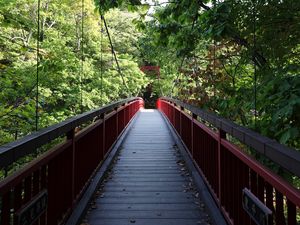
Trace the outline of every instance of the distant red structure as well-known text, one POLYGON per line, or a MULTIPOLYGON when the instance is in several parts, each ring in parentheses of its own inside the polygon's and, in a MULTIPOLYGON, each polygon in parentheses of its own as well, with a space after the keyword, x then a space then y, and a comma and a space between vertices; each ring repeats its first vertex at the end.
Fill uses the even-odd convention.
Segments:
POLYGON ((160 78, 160 66, 144 66, 140 67, 140 70, 144 72, 147 71, 155 71, 157 74, 158 78, 160 78))

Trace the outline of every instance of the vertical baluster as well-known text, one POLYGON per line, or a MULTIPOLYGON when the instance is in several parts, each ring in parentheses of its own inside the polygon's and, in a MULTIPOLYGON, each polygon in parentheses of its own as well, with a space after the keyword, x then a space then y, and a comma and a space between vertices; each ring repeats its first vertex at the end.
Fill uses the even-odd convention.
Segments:
POLYGON ((103 142, 102 145, 102 149, 103 151, 102 150, 103 159, 104 159, 106 154, 105 153, 105 147, 106 143, 105 145, 106 140, 104 139, 106 139, 105 128, 106 124, 105 117, 105 113, 104 113, 100 115, 100 119, 101 118, 103 122, 102 125, 103 123, 102 128, 102 138, 103 142))
MULTIPOLYGON (((59 164, 57 162, 57 157, 56 157, 50 161, 48 165, 48 200, 47 219, 47 224, 50 225, 54 224, 53 225, 57 224, 57 214, 58 216, 57 207, 57 202, 59 202, 59 198, 57 196, 58 188, 59 190, 57 176, 59 176, 60 172, 59 164)), ((74 186, 76 191, 77 182, 75 182, 74 186)))
POLYGON ((125 113, 124 109, 125 111, 124 107, 122 110, 121 119, 121 133, 125 127, 125 113))
POLYGON ((233 217, 236 225, 237 224, 238 224, 239 219, 239 215, 238 208, 242 207, 241 202, 239 202, 238 197, 238 192, 240 191, 238 188, 238 177, 240 176, 239 171, 237 167, 237 161, 238 159, 232 154, 231 153, 232 162, 231 160, 232 168, 232 193, 233 199, 232 198, 233 213, 233 217))
POLYGON ((30 174, 29 176, 25 178, 24 187, 24 199, 23 204, 26 204, 29 200, 30 202, 30 200, 32 196, 32 177, 30 174))
MULTIPOLYGON (((65 214, 68 210, 75 206, 75 202, 78 196, 79 191, 82 189, 84 182, 80 182, 80 185, 77 192, 74 196, 69 191, 73 186, 73 177, 72 179, 73 172, 73 168, 81 165, 77 165, 81 162, 76 161, 79 163, 75 166, 74 166, 72 158, 74 157, 73 154, 73 149, 74 148, 70 147, 64 150, 64 151, 59 158, 59 167, 60 167, 62 171, 59 175, 59 179, 58 184, 60 185, 59 192, 59 199, 61 199, 61 204, 60 217, 65 214)), ((82 179, 86 179, 86 169, 80 169, 84 172, 82 176, 81 175, 82 179)), ((76 153, 81 150, 78 150, 75 148, 76 153)), ((79 155, 75 154, 75 159, 79 155)), ((85 159, 83 158, 79 158, 83 160, 85 159)), ((75 177, 77 176, 75 171, 75 177)))
POLYGON ((171 121, 171 108, 168 102, 166 105, 168 113, 168 120, 171 121))
POLYGON ((120 108, 118 112, 118 131, 117 132, 119 136, 122 130, 121 122, 122 118, 122 108, 120 108))
MULTIPOLYGON (((112 119, 109 118, 105 119, 105 154, 106 156, 108 151, 110 140, 110 135, 111 137, 110 133, 111 129, 110 130, 111 126, 111 120, 112 119)), ((128 113, 128 117, 129 119, 130 112, 128 113)), ((130 108, 127 109, 130 110, 130 108)))
POLYGON ((40 189, 40 171, 39 169, 33 173, 33 181, 32 196, 34 196, 38 194, 40 189))
POLYGON ((251 181, 250 186, 251 192, 255 195, 257 195, 257 173, 255 171, 251 170, 250 170, 250 183, 251 181))
POLYGON ((76 171, 75 163, 76 155, 76 150, 75 133, 75 129, 73 129, 67 133, 66 138, 72 142, 72 147, 71 145, 72 151, 72 158, 70 159, 72 163, 72 169, 71 167, 72 173, 73 174, 70 174, 72 182, 71 187, 71 193, 72 199, 74 199, 76 194, 76 173, 75 175, 76 171))
POLYGON ((215 187, 215 193, 218 198, 219 198, 219 157, 218 153, 219 155, 218 146, 218 141, 216 140, 214 140, 214 150, 215 148, 214 155, 214 171, 215 187))
POLYGON ((297 224, 296 217, 296 207, 288 198, 287 202, 288 214, 288 225, 295 225, 297 224))
POLYGON ((179 134, 182 139, 182 131, 183 133, 182 129, 183 125, 181 124, 183 123, 182 119, 183 115, 182 115, 184 111, 184 108, 181 106, 180 105, 179 118, 180 123, 179 130, 179 134))
POLYGON ((237 160, 236 163, 236 170, 238 171, 238 175, 236 184, 237 188, 237 200, 239 204, 238 211, 237 224, 243 224, 242 219, 243 221, 243 214, 245 213, 243 208, 242 205, 243 200, 242 197, 242 192, 244 188, 243 183, 243 165, 241 161, 239 160, 237 160))
POLYGON ((172 117, 173 122, 172 123, 175 128, 175 113, 176 109, 175 108, 175 103, 172 108, 173 109, 172 112, 173 116, 172 117))
POLYGON ((226 132, 224 132, 224 131, 220 129, 218 133, 218 150, 217 155, 218 159, 217 157, 218 163, 217 161, 218 169, 218 190, 216 190, 216 193, 218 193, 218 196, 221 204, 222 193, 221 195, 221 192, 222 181, 221 176, 221 152, 222 150, 221 145, 221 141, 222 139, 226 139, 226 132))
POLYGON ((265 183, 264 179, 260 176, 258 174, 258 185, 257 196, 260 200, 261 201, 264 203, 265 203, 264 198, 264 193, 265 183))
POLYGON ((177 112, 177 119, 178 123, 177 124, 178 128, 177 131, 180 137, 181 135, 180 134, 181 120, 180 121, 181 116, 181 112, 178 108, 176 114, 177 112))
POLYGON ((213 167, 214 163, 213 154, 214 149, 213 148, 213 142, 212 137, 208 135, 207 143, 209 151, 208 154, 209 158, 207 162, 207 172, 209 180, 210 186, 213 187, 213 178, 214 180, 213 173, 213 167))
POLYGON ((188 135, 189 143, 189 149, 191 156, 193 155, 192 150, 192 131, 193 119, 192 117, 188 117, 188 122, 187 120, 188 124, 188 131, 189 137, 188 135))
POLYGON ((235 157, 232 153, 228 151, 229 159, 229 165, 230 171, 229 175, 230 191, 230 199, 232 199, 228 202, 230 203, 229 205, 231 213, 231 216, 233 220, 235 223, 237 222, 236 217, 236 195, 236 190, 235 185, 236 187, 235 178, 237 175, 237 171, 234 170, 234 161, 235 157))
POLYGON ((169 109, 169 105, 167 104, 165 104, 166 110, 165 111, 167 112, 165 112, 168 119, 170 119, 169 109))
POLYGON ((207 137, 205 133, 201 128, 201 140, 202 144, 201 145, 202 149, 201 147, 202 157, 200 158, 203 158, 202 163, 202 170, 206 178, 207 178, 207 163, 209 159, 208 158, 209 149, 207 147, 207 137))
POLYGON ((285 225, 284 210, 283 203, 284 205, 283 198, 283 194, 276 190, 275 192, 276 194, 276 206, 275 217, 276 225, 285 225))
POLYGON ((219 157, 218 155, 219 160, 218 165, 219 163, 219 185, 220 183, 219 190, 219 207, 223 206, 225 203, 225 185, 226 183, 224 175, 225 167, 224 154, 224 150, 223 152, 221 148, 219 150, 219 157))
POLYGON ((195 143, 195 139, 198 137, 195 137, 195 125, 196 127, 195 121, 197 121, 197 116, 196 114, 192 114, 191 127, 191 154, 194 161, 195 159, 194 153, 195 143))
POLYGON ((12 224, 10 222, 10 215, 11 217, 10 212, 11 206, 10 202, 11 203, 10 199, 11 197, 11 191, 6 192, 3 196, 2 194, 2 202, 1 219, 1 225, 8 225, 12 224))
POLYGON ((126 116, 125 114, 126 120, 126 126, 128 124, 129 120, 129 104, 126 104, 126 116))
MULTIPOLYGON (((47 189, 47 166, 43 166, 41 169, 41 190, 47 189)), ((40 225, 46 225, 46 222, 47 212, 46 212, 42 214, 40 218, 40 225)))
MULTIPOLYGON (((119 125, 120 115, 120 111, 118 107, 116 110, 116 123, 115 121, 116 125, 115 140, 118 138, 119 134, 118 130, 119 132, 119 125)), ((135 112, 136 114, 136 109, 135 112)))
MULTIPOLYGON (((115 113, 117 113, 113 116, 114 118, 114 129, 115 129, 114 133, 114 137, 113 140, 114 138, 113 142, 117 139, 118 135, 118 116, 119 118, 118 114, 119 116, 118 108, 115 108, 115 113)), ((133 107, 135 107, 134 105, 133 107)), ((134 111, 135 113, 135 110, 134 111)))
MULTIPOLYGON (((33 181, 32 188, 32 195, 33 197, 39 193, 40 183, 40 171, 38 170, 33 173, 33 178, 32 183, 33 181)), ((39 220, 37 220, 37 221, 33 223, 33 225, 37 225, 39 224, 39 220)))
MULTIPOLYGON (((273 213, 275 212, 273 204, 273 188, 270 184, 266 182, 265 184, 266 194, 266 198, 265 203, 266 201, 266 205, 273 213)), ((269 220, 268 225, 273 225, 273 216, 270 216, 269 220)))
MULTIPOLYGON (((242 187, 245 188, 250 188, 250 180, 249 182, 250 174, 249 167, 242 162, 241 161, 242 166, 243 170, 242 168, 243 173, 242 178, 242 187)), ((244 211, 243 210, 243 214, 242 219, 243 217, 242 223, 243 225, 247 225, 251 224, 251 220, 247 213, 244 211)))
MULTIPOLYGON (((229 163, 228 158, 228 153, 226 149, 222 148, 221 147, 221 151, 225 152, 224 153, 224 159, 223 157, 224 166, 223 168, 224 170, 222 175, 224 176, 224 183, 221 184, 224 186, 224 202, 223 206, 224 206, 227 212, 228 212, 228 192, 231 191, 228 187, 230 185, 228 181, 228 172, 229 174, 228 169, 229 169, 228 164, 229 163)), ((229 200, 230 202, 230 199, 229 200)))
POLYGON ((14 213, 14 217, 13 222, 14 220, 14 225, 18 225, 18 218, 16 214, 18 210, 19 210, 22 205, 22 190, 23 186, 21 181, 14 189, 13 193, 14 197, 13 195, 14 200, 13 203, 14 213))

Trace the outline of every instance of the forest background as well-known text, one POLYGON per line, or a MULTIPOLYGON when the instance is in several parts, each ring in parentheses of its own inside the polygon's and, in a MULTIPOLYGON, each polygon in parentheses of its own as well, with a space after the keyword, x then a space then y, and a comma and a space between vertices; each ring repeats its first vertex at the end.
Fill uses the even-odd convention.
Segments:
POLYGON ((300 2, 289 0, 232 0, 220 1, 178 0, 141 2, 137 0, 94 1, 90 0, 40 0, 40 25, 38 30, 38 0, 1 0, 0 5, 0 145, 7 143, 47 126, 51 125, 88 110, 100 107, 112 101, 132 96, 142 96, 151 87, 152 97, 171 96, 216 113, 239 124, 250 128, 293 148, 300 149, 300 11, 300 2), (142 73, 140 67, 145 65, 161 66, 160 79, 153 73, 142 73), (117 67, 103 21, 100 16, 100 11, 105 17, 121 72, 117 67), (38 124, 35 122, 38 113, 38 124))

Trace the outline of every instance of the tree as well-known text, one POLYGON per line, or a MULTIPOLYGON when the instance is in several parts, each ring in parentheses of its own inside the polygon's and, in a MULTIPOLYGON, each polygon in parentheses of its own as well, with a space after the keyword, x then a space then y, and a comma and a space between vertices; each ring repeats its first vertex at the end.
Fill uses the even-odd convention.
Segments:
POLYGON ((37 51, 36 42, 40 41, 39 70, 39 101, 38 106, 39 128, 45 127, 64 120, 68 117, 103 105, 117 99, 139 94, 148 81, 144 75, 139 69, 135 41, 138 35, 134 26, 131 22, 137 15, 126 11, 113 10, 106 13, 107 21, 110 31, 113 36, 113 42, 117 56, 119 60, 122 73, 129 89, 124 88, 122 80, 111 57, 111 49, 99 13, 94 11, 95 6, 92 0, 84 0, 84 6, 81 0, 74 1, 64 0, 41 1, 40 16, 40 34, 37 33, 37 1, 21 0, 23 1, 1 1, 0 6, 0 92, 0 127, 1 133, 0 144, 8 142, 30 133, 35 130, 36 92, 37 84, 36 75, 37 51))
MULTIPOLYGON (((234 0, 220 1, 172 1, 164 7, 158 7, 151 21, 144 22, 140 21, 140 26, 146 29, 146 36, 141 39, 141 43, 146 43, 142 53, 149 61, 159 59, 159 63, 162 68, 173 66, 174 70, 170 73, 174 84, 173 94, 181 99, 215 112, 241 124, 255 129, 265 135, 296 148, 300 148, 299 135, 299 120, 297 112, 299 108, 300 91, 298 83, 299 79, 299 25, 300 19, 299 15, 300 3, 295 1, 238 1, 234 0), (144 40, 150 40, 155 51, 144 40)), ((162 88, 170 89, 169 81, 162 88)))

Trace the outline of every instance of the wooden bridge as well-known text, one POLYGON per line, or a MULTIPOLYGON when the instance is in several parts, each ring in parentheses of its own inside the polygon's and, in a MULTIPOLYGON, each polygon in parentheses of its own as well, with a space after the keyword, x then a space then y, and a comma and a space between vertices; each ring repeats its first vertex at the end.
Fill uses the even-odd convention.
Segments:
POLYGON ((6 171, 25 157, 36 155, 36 151, 47 144, 52 147, 19 170, 5 177, 0 184, 1 203, 0 208, 0 225, 56 225, 60 224, 121 225, 132 224, 155 225, 225 224, 246 225, 258 224, 295 225, 299 224, 300 191, 257 161, 252 155, 260 155, 287 171, 298 180, 300 175, 300 153, 254 132, 215 115, 171 98, 158 99, 156 111, 143 109, 143 100, 139 98, 131 98, 113 103, 100 109, 85 113, 40 131, 8 145, 0 147, 0 167, 6 171))

